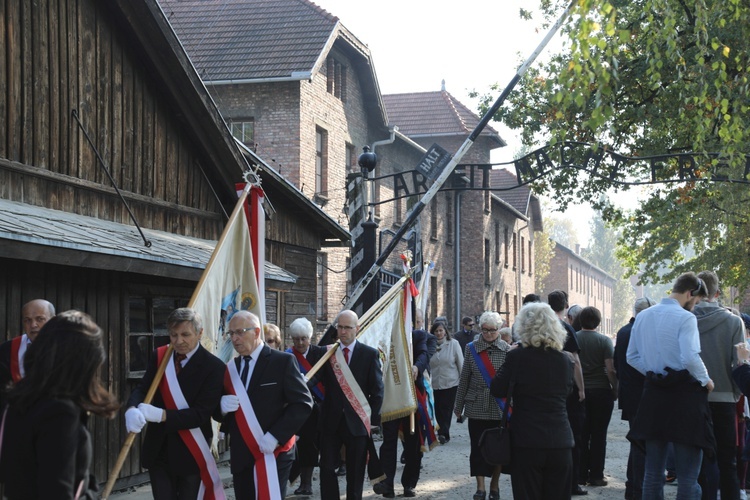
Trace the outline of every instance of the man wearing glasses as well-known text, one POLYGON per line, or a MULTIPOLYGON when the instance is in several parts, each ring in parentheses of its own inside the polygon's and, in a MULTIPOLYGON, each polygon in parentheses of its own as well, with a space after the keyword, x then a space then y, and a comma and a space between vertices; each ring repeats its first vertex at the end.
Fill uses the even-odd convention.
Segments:
MULTIPOLYGON (((372 426, 379 425, 383 393, 382 371, 377 350, 355 340, 359 330, 357 314, 350 310, 345 310, 338 314, 336 322, 339 346, 335 353, 321 370, 320 377, 325 389, 325 398, 322 405, 321 418, 321 456, 320 460, 321 498, 328 499, 339 498, 339 489, 336 471, 341 446, 345 444, 347 469, 346 480, 346 499, 357 500, 362 498, 367 459, 368 439, 372 426)), ((310 383, 316 383, 317 375, 310 383)))
POLYGON ((295 455, 295 435, 308 417, 312 409, 313 400, 296 362, 291 354, 272 349, 265 344, 258 317, 247 311, 238 311, 231 319, 228 332, 234 348, 239 355, 227 364, 224 380, 224 395, 221 399, 220 408, 213 416, 218 420, 222 420, 229 433, 231 446, 230 461, 236 499, 284 498, 290 472, 295 455))
POLYGON ((462 320, 462 329, 457 332, 452 337, 457 340, 461 347, 461 352, 465 352, 465 348, 468 343, 473 341, 478 332, 474 331, 475 322, 471 316, 465 316, 462 320))

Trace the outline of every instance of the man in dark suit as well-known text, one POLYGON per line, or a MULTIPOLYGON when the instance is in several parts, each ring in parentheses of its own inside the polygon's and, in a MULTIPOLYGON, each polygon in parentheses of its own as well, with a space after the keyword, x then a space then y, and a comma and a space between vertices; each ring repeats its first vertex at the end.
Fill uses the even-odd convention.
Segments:
POLYGON ((221 398, 225 365, 199 344, 203 330, 201 317, 194 309, 180 308, 172 312, 167 320, 167 328, 174 351, 164 373, 164 379, 151 404, 142 403, 154 379, 159 363, 167 353, 167 346, 157 349, 149 362, 147 370, 139 385, 132 393, 126 405, 128 409, 125 414, 126 427, 129 432, 140 432, 146 423, 150 422, 142 447, 141 460, 143 467, 148 468, 154 499, 196 498, 201 487, 201 473, 207 473, 213 482, 203 486, 207 489, 223 489, 216 465, 209 448, 212 436, 211 415, 218 406, 221 398))
POLYGON ((453 338, 457 340, 461 347, 461 351, 464 352, 465 347, 468 343, 473 341, 475 336, 476 336, 477 332, 473 330, 475 323, 474 319, 470 316, 466 316, 462 318, 462 329, 458 331, 453 334, 453 338))
POLYGON ((264 336, 257 316, 247 311, 239 311, 233 315, 227 331, 239 356, 228 363, 225 378, 225 395, 220 399, 224 425, 230 436, 230 456, 235 494, 237 499, 276 498, 269 493, 278 487, 280 498, 286 497, 286 485, 295 455, 295 435, 310 414, 312 407, 312 398, 293 356, 287 353, 272 349, 264 343, 264 336), (263 467, 270 463, 274 470, 263 467))
POLYGON ((23 374, 23 360, 26 349, 31 342, 33 342, 44 324, 55 315, 55 308, 51 303, 43 299, 35 299, 23 305, 22 310, 22 317, 23 333, 19 336, 0 344, 0 407, 3 400, 3 395, 10 384, 19 381, 23 374))
MULTIPOLYGON (((312 477, 314 468, 319 465, 320 442, 318 433, 320 408, 325 397, 325 390, 321 382, 310 388, 314 402, 312 411, 298 432, 297 453, 290 477, 290 483, 299 475, 300 479, 300 486, 294 491, 295 495, 312 496, 312 477)), ((323 356, 328 349, 321 346, 311 345, 311 339, 313 332, 313 326, 307 318, 302 317, 294 320, 290 325, 287 331, 292 339, 294 346, 286 350, 295 356, 301 372, 304 376, 323 356)))
MULTIPOLYGON (((422 455, 421 446, 421 424, 418 411, 415 420, 415 433, 410 433, 410 416, 382 423, 383 440, 380 450, 380 459, 386 478, 383 482, 375 484, 374 491, 388 498, 395 498, 394 485, 396 466, 397 447, 400 429, 404 438, 404 467, 401 478, 401 482, 404 489, 404 497, 415 497, 415 488, 419 479, 422 455)), ((423 330, 412 330, 412 352, 413 358, 412 377, 415 381, 415 390, 424 395, 425 391, 424 378, 424 373, 429 367, 430 356, 428 352, 427 337, 432 335, 423 330)))
POLYGON ((339 314, 336 321, 338 338, 340 345, 338 351, 320 372, 326 394, 321 413, 321 457, 320 464, 321 486, 321 498, 328 499, 339 498, 339 488, 335 469, 339 459, 339 454, 342 444, 346 446, 347 482, 347 500, 357 500, 362 498, 370 426, 378 425, 383 398, 383 388, 382 371, 377 350, 356 341, 358 330, 358 316, 353 311, 345 310, 339 314), (350 396, 346 395, 341 384, 350 396))

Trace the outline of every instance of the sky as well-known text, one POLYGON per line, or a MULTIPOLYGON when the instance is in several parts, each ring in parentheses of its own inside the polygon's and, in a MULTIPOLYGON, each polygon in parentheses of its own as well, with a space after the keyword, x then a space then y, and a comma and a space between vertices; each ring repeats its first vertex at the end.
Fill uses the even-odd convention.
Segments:
MULTIPOLYGON (((502 0, 462 0, 454 2, 440 2, 421 0, 381 0, 365 3, 354 0, 311 0, 338 18, 343 25, 363 43, 369 47, 381 93, 388 94, 411 92, 439 91, 444 79, 446 90, 472 110, 477 110, 478 101, 469 98, 469 92, 475 90, 482 94, 488 93, 491 85, 498 83, 501 89, 492 94, 495 99, 508 84, 519 67, 539 44, 547 33, 547 29, 540 29, 541 19, 539 15, 529 21, 519 19, 520 7, 528 9, 536 5, 536 1, 502 0)), ((511 161, 521 145, 517 133, 496 122, 491 125, 509 145, 496 151, 491 158, 493 162, 511 161)), ((571 208, 564 214, 574 221, 582 246, 588 241, 588 222, 592 214, 587 204, 571 208)), ((557 34, 536 61, 537 65, 552 51, 561 49, 561 36, 557 34)))

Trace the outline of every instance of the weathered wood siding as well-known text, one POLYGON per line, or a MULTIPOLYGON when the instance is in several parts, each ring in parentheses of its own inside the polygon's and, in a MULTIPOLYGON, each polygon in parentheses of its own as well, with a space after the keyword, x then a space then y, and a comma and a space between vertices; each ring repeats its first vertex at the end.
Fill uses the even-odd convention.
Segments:
POLYGON ((72 115, 75 110, 119 188, 124 192, 140 224, 146 227, 217 240, 224 222, 219 206, 201 170, 209 167, 190 139, 179 117, 135 50, 113 21, 106 2, 90 0, 9 0, 0 2, 0 38, 3 42, 0 61, 0 197, 119 222, 130 223, 128 215, 97 159, 96 154, 72 115))

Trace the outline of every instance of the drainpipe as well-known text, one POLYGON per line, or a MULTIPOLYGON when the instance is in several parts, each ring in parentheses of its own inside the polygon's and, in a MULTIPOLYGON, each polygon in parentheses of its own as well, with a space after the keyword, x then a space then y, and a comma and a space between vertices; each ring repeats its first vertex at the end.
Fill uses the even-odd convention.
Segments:
MULTIPOLYGON (((395 140, 395 135, 398 130, 398 126, 393 126, 389 127, 390 133, 390 138, 382 140, 373 142, 370 147, 372 153, 375 153, 376 147, 380 145, 385 145, 392 144, 395 140)), ((369 199, 375 201, 375 187, 373 182, 369 182, 369 199)), ((370 176, 375 174, 373 169, 373 172, 367 173, 367 180, 370 180, 370 176)))
POLYGON ((454 216, 455 220, 454 227, 454 258, 455 280, 454 288, 455 292, 454 301, 454 318, 455 324, 454 330, 457 330, 461 324, 461 318, 462 314, 461 309, 462 305, 461 298, 461 247, 460 243, 461 225, 461 202, 463 191, 457 191, 454 200, 454 216))
MULTIPOLYGON (((522 291, 522 274, 521 270, 523 269, 524 265, 522 261, 521 235, 521 231, 529 227, 528 221, 526 225, 518 229, 516 241, 517 248, 516 250, 518 257, 518 265, 516 270, 517 278, 517 296, 516 303, 518 308, 520 309, 523 296, 522 291)), ((514 320, 515 322, 515 315, 514 320)))

